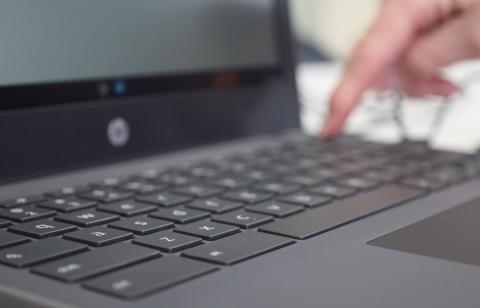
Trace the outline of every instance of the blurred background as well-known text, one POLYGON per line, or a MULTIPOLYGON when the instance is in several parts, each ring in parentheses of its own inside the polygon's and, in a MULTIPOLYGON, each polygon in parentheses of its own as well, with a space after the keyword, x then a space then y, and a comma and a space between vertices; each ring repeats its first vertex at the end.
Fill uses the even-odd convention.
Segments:
MULTIPOLYGON (((367 93, 349 121, 346 128, 347 133, 357 135, 363 138, 380 142, 395 143, 407 138, 418 141, 428 141, 433 148, 464 152, 474 152, 480 148, 480 122, 478 118, 480 112, 480 61, 467 61, 444 69, 443 74, 463 88, 463 92, 449 99, 433 97, 397 100, 394 95, 387 96, 372 92, 367 93)), ((382 0, 290 0, 292 24, 296 38, 298 63, 297 74, 299 92, 303 108, 302 117, 304 129, 311 134, 317 134, 328 112, 328 100, 341 75, 344 61, 360 38, 366 32, 379 10, 382 0)))

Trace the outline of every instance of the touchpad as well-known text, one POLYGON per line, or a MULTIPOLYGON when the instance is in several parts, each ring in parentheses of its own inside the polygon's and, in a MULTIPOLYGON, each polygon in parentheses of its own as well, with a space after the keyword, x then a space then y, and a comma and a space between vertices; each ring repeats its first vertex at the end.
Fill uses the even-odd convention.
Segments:
POLYGON ((480 266, 480 199, 475 199, 450 210, 446 211, 414 224, 393 232, 369 242, 368 244, 381 247, 427 256, 443 259, 480 266))

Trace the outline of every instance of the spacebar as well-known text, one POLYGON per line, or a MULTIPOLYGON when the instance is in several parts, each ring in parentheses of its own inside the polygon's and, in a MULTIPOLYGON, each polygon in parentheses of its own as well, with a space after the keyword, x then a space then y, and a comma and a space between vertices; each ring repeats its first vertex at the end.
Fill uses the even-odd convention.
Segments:
POLYGON ((298 239, 305 239, 319 234, 366 216, 385 209, 413 199, 423 194, 421 191, 396 185, 388 185, 375 190, 370 191, 345 199, 339 200, 328 205, 311 210, 305 212, 294 216, 271 223, 259 228, 260 231, 281 235, 298 239))

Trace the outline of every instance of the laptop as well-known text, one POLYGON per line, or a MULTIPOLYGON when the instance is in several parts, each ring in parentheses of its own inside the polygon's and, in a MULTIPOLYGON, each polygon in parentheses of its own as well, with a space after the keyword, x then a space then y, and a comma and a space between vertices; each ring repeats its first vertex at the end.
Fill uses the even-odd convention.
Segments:
POLYGON ((53 308, 253 307, 266 308, 317 307, 476 307, 479 301, 480 269, 480 209, 479 192, 480 156, 434 151, 425 144, 413 142, 390 145, 368 143, 347 135, 329 143, 301 134, 286 0, 161 0, 35 1, 3 0, 0 22, 0 141, 0 307, 53 308))

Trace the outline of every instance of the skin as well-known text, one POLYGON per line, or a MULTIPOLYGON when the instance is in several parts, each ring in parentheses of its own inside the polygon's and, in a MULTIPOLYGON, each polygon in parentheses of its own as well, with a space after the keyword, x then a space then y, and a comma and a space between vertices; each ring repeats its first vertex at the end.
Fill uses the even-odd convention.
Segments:
POLYGON ((321 133, 322 137, 328 139, 337 136, 341 131, 347 118, 358 104, 365 91, 372 88, 379 90, 393 89, 401 90, 414 97, 421 97, 429 95, 448 96, 460 90, 457 86, 442 78, 439 70, 458 61, 480 57, 480 0, 386 0, 383 5, 377 18, 368 32, 355 48, 348 62, 342 78, 330 100, 330 111, 321 133))

